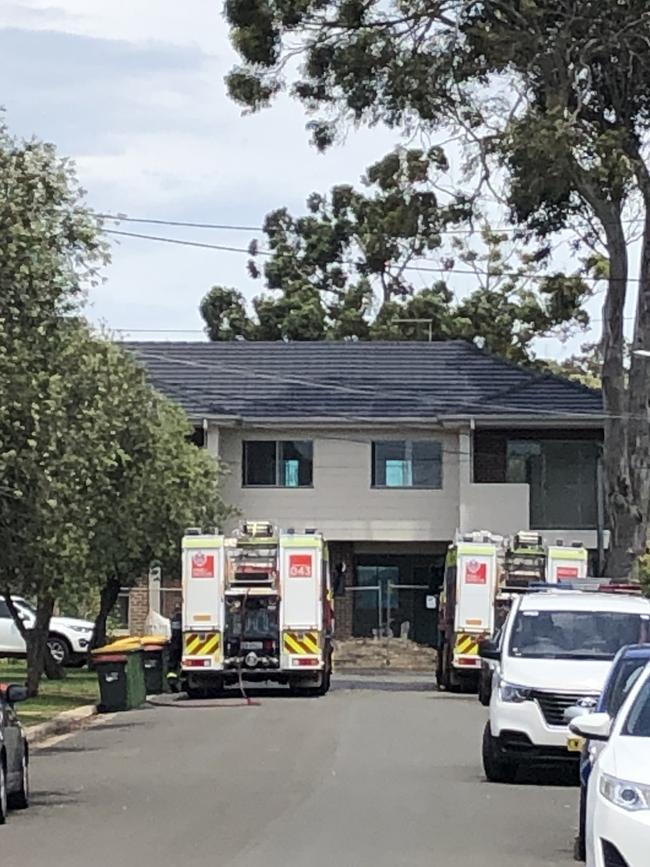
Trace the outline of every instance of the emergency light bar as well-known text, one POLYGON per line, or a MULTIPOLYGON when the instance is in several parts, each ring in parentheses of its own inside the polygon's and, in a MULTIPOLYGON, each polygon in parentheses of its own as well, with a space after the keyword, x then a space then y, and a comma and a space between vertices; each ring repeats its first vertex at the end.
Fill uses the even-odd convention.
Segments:
POLYGON ((608 578, 593 578, 575 579, 571 581, 564 581, 560 583, 532 582, 526 585, 522 584, 515 584, 505 585, 499 588, 499 593, 552 592, 594 592, 615 593, 633 595, 641 595, 642 591, 641 586, 632 582, 626 583, 622 582, 610 583, 608 578))

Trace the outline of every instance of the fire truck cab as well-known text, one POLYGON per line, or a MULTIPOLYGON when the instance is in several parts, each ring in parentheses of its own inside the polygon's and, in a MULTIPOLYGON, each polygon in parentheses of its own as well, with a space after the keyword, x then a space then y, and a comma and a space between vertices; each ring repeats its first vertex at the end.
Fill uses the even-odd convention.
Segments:
POLYGON ((300 533, 291 530, 277 532, 270 522, 244 522, 237 533, 230 537, 218 534, 206 535, 197 530, 188 531, 183 540, 183 632, 182 685, 190 697, 201 697, 221 692, 226 685, 240 681, 269 681, 287 684, 294 694, 323 695, 329 690, 331 676, 333 619, 327 546, 321 534, 311 530, 300 533))

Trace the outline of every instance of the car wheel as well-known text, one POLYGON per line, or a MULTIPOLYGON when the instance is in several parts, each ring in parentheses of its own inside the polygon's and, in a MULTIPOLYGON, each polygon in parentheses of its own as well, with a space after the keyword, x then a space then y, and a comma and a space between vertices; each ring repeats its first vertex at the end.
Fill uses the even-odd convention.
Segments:
POLYGON ((496 739, 492 736, 489 721, 485 727, 483 735, 482 752, 483 765, 486 777, 490 782, 501 783, 513 783, 517 775, 517 764, 503 759, 498 750, 498 744, 496 739))
POLYGON ((7 819, 8 807, 8 802, 7 787, 5 766, 3 758, 0 757, 0 825, 5 824, 7 819))
POLYGON ((71 649, 66 639, 56 635, 50 635, 47 642, 50 653, 54 661, 61 666, 65 666, 69 661, 71 657, 71 649))
POLYGON ((29 764, 26 750, 23 753, 21 768, 21 781, 19 790, 9 796, 8 801, 9 806, 13 809, 22 810, 29 808, 30 791, 29 778, 29 764))

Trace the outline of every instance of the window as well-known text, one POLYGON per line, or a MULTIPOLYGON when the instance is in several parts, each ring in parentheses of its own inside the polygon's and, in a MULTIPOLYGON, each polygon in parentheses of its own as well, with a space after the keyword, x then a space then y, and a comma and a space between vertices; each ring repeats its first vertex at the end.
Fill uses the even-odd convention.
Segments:
POLYGON ((624 735, 636 737, 650 738, 650 681, 647 681, 641 690, 629 713, 623 732, 624 735))
POLYGON ((372 487, 441 489, 442 485, 442 448, 439 442, 423 440, 413 441, 382 441, 373 443, 372 487))
POLYGON ((514 657, 562 659, 613 659, 622 646, 629 644, 644 643, 647 639, 650 618, 646 615, 601 611, 559 611, 525 610, 518 613, 511 633, 510 652, 514 657))
POLYGON ((269 441, 258 440, 243 442, 243 486, 278 487, 308 487, 312 485, 313 477, 313 444, 309 441, 269 441))
POLYGON ((0 618, 3 619, 12 618, 8 608, 7 604, 4 600, 0 600, 0 618))
POLYGON ((594 441, 572 440, 520 440, 508 440, 506 481, 510 483, 527 483, 530 487, 530 525, 537 529, 590 529, 595 527, 597 522, 596 490, 598 443, 594 441))

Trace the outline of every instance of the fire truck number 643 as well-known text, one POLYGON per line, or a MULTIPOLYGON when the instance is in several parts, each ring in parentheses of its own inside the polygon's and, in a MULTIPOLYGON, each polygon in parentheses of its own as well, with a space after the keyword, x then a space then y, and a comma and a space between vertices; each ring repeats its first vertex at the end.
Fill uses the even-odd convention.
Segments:
POLYGON ((294 578, 312 578, 312 557, 308 554, 293 554, 289 556, 289 577, 294 578))

